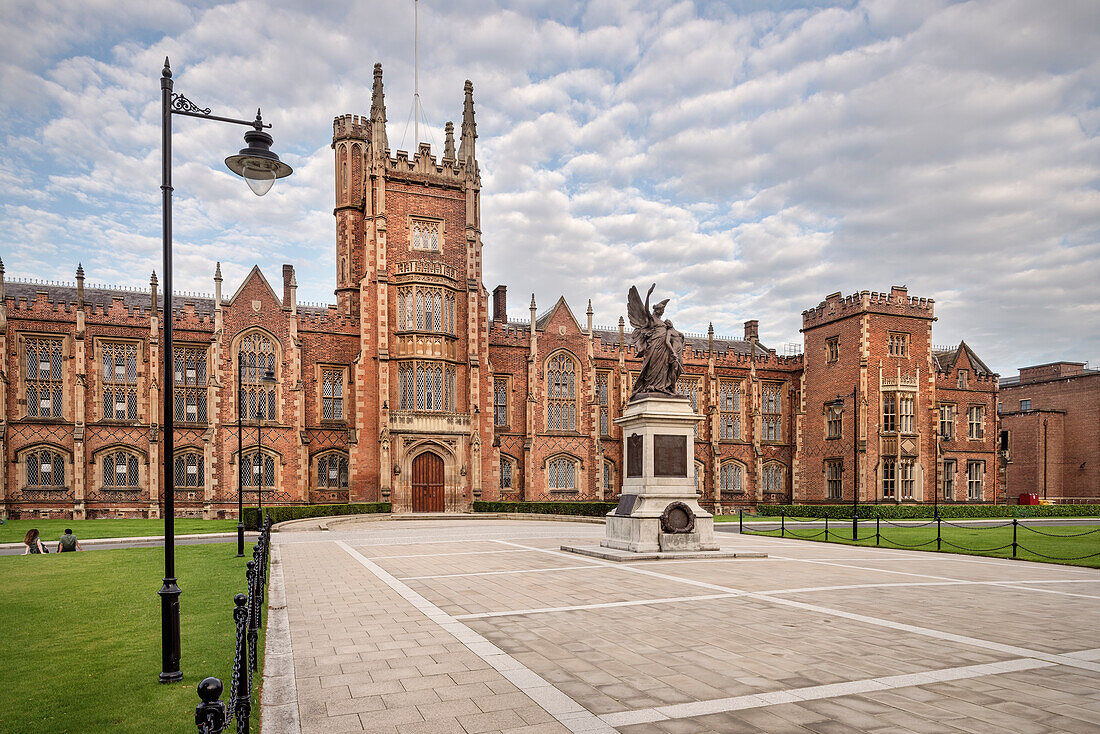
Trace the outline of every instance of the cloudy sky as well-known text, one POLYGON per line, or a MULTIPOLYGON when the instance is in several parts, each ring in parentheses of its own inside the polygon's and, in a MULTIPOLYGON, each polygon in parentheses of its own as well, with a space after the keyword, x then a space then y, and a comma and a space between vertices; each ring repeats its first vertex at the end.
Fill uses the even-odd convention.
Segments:
MULTIPOLYGON (((706 1, 421 0, 420 5, 420 87, 426 122, 419 136, 441 150, 443 123, 461 118, 463 80, 474 81, 483 183, 484 284, 508 284, 512 317, 523 318, 532 291, 543 310, 564 294, 580 319, 590 297, 600 325, 616 323, 629 285, 656 283, 680 329, 738 335, 744 319, 759 318, 762 339, 782 351, 800 339, 801 312, 835 291, 886 290, 895 283, 937 302, 936 344, 966 340, 1001 374, 1055 358, 1100 363, 1100 7, 1095 0, 790 2, 706 1)), ((384 63, 391 148, 413 150, 413 0, 185 2, 166 0, 5 0, 0 7, 0 247, 8 277, 70 280, 80 260, 91 282, 140 286, 160 264, 159 72, 166 54, 172 58, 177 90, 218 115, 249 117, 262 106, 278 151, 296 173, 259 199, 220 163, 242 145, 243 128, 175 117, 175 286, 210 293, 214 260, 221 260, 229 293, 254 263, 275 280, 284 261, 296 264, 300 299, 331 303, 335 269, 331 133, 334 114, 369 112, 372 64, 384 63)))

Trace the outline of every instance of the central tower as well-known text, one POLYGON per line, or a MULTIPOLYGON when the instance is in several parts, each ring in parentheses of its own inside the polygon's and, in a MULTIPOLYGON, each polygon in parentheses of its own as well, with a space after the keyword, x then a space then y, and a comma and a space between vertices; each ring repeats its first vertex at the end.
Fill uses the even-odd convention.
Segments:
POLYGON ((360 350, 354 369, 357 440, 351 451, 351 501, 391 500, 394 512, 464 510, 480 494, 481 480, 491 465, 486 451, 493 433, 476 407, 488 394, 488 295, 481 283, 480 174, 475 154, 476 131, 472 83, 466 80, 459 149, 456 154, 452 122, 446 125, 444 151, 438 160, 427 143, 419 143, 414 154, 389 150, 381 63, 375 65, 370 118, 344 114, 334 120, 337 240, 336 264, 337 302, 340 313, 360 320, 360 350))

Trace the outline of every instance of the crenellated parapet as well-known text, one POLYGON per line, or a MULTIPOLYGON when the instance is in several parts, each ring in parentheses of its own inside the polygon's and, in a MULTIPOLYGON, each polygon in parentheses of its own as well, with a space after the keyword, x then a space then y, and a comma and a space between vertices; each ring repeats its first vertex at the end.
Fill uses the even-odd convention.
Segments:
POLYGON ((817 327, 844 318, 866 312, 888 315, 920 318, 930 320, 934 319, 934 299, 910 297, 905 286, 893 286, 888 294, 865 290, 845 297, 838 292, 829 295, 817 307, 803 311, 803 330, 817 327))
POLYGON ((383 161, 387 174, 398 180, 422 183, 429 183, 459 188, 465 185, 467 177, 467 162, 450 159, 446 157, 439 160, 431 153, 430 143, 420 143, 417 151, 411 158, 407 151, 399 150, 392 157, 387 154, 383 161))
POLYGON ((367 141, 370 137, 370 119, 365 116, 350 114, 344 114, 335 117, 333 123, 333 147, 341 140, 352 140, 367 141))

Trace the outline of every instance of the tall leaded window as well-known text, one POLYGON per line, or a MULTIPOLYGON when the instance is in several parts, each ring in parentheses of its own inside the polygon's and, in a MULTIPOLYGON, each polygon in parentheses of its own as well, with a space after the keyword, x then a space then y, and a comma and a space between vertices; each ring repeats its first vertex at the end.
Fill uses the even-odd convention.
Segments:
POLYGON ((951 404, 941 404, 938 409, 939 427, 940 438, 944 440, 952 440, 954 433, 954 414, 955 406, 951 404))
POLYGON ((957 389, 968 389, 968 371, 964 369, 959 369, 957 375, 957 389))
POLYGON ((901 433, 914 433, 914 396, 902 394, 898 396, 899 416, 900 423, 899 428, 901 433))
POLYGON ((455 408, 455 367, 437 362, 408 362, 399 366, 399 376, 400 406, 401 410, 412 410, 434 412, 452 412, 455 408))
POLYGON ((322 369, 322 420, 344 421, 344 370, 337 368, 327 369, 322 369))
POLYGON ((567 353, 559 353, 551 358, 547 364, 546 377, 547 399, 547 431, 576 431, 576 373, 574 360, 567 353))
POLYGON ((250 451, 246 451, 240 464, 240 486, 246 488, 250 487, 254 489, 261 485, 266 489, 272 489, 275 485, 275 463, 272 456, 258 453, 255 448, 250 451))
POLYGON ((895 433, 897 430, 897 422, 896 393, 884 393, 882 397, 882 425, 881 430, 885 433, 895 433))
POLYGON ((344 489, 349 487, 349 468, 347 455, 335 453, 329 453, 319 457, 317 461, 317 487, 327 489, 344 489))
POLYGON ((892 458, 882 458, 882 494, 883 498, 894 499, 896 495, 896 460, 892 458))
POLYGON ((973 460, 967 461, 967 473, 968 499, 971 501, 980 501, 982 498, 982 493, 984 482, 984 478, 985 466, 983 461, 973 460))
POLYGON ((968 410, 969 439, 984 439, 984 406, 970 406, 968 410))
POLYGON ((174 347, 174 417, 176 421, 199 423, 207 423, 207 350, 202 347, 174 347))
POLYGON ((500 463, 500 489, 509 489, 513 488, 514 476, 514 462, 509 458, 502 456, 500 463))
POLYGON ((494 395, 493 399, 494 411, 494 426, 501 427, 506 427, 508 423, 508 379, 504 377, 498 377, 494 379, 494 395))
POLYGON ((826 477, 826 483, 827 497, 830 499, 840 499, 842 496, 842 483, 843 459, 831 459, 825 461, 826 477))
POLYGON ((202 453, 192 452, 177 454, 174 460, 174 487, 191 489, 205 486, 204 459, 202 453))
POLYGON ((909 334, 905 333, 891 332, 888 336, 888 342, 889 356, 896 357, 908 357, 909 334))
POLYGON ((614 489, 614 472, 612 463, 606 460, 603 464, 603 474, 602 479, 605 496, 613 493, 614 489))
POLYGON ((914 476, 914 465, 912 461, 908 460, 903 460, 898 463, 898 480, 901 492, 901 498, 904 500, 912 500, 914 496, 915 481, 914 476))
POLYGON ((826 340, 826 358, 828 363, 835 363, 839 361, 839 337, 833 337, 826 340))
POLYGON ((276 346, 272 339, 263 334, 253 333, 243 338, 239 347, 239 362, 238 366, 241 371, 241 386, 240 405, 245 420, 255 420, 260 419, 271 420, 276 417, 276 385, 262 382, 261 379, 269 369, 276 374, 276 346))
MULTIPOLYGON (((676 394, 686 396, 689 400, 693 412, 698 412, 699 380, 691 378, 685 378, 677 381, 676 386, 676 394)), ((697 421, 693 427, 694 437, 698 438, 699 425, 697 421)))
POLYGON ((136 456, 125 451, 105 453, 102 459, 102 472, 103 486, 108 488, 123 489, 135 489, 139 488, 138 460, 136 456))
POLYGON ((721 494, 741 493, 743 490, 743 469, 740 464, 732 463, 726 463, 721 466, 719 478, 720 480, 720 490, 721 494))
POLYGON ((762 388, 762 425, 763 433, 762 440, 769 441, 782 441, 782 385, 776 384, 765 384, 762 388))
POLYGON ((26 376, 26 408, 28 417, 62 418, 63 396, 62 355, 63 342, 61 339, 31 338, 25 342, 26 376))
POLYGON ((551 460, 547 465, 548 483, 549 488, 553 490, 572 490, 576 489, 576 465, 574 461, 564 457, 559 457, 551 460))
POLYGON ((954 498, 955 476, 957 469, 957 464, 955 459, 946 459, 942 462, 940 480, 942 499, 950 501, 954 498))
POLYGON ((416 285, 399 287, 398 292, 398 329, 448 333, 453 334, 457 332, 456 315, 456 297, 450 290, 434 287, 416 285))
POLYGON ((605 436, 610 435, 609 390, 609 373, 601 372, 597 374, 597 396, 599 407, 599 423, 600 435, 605 436))
POLYGON ((763 491, 766 493, 779 493, 783 492, 783 467, 777 464, 768 464, 763 467, 763 491))
POLYGON ((55 488, 65 486, 64 458, 60 453, 47 449, 40 449, 26 454, 24 459, 26 475, 26 486, 31 487, 40 487, 55 488))
POLYGON ((724 440, 741 439, 741 389, 740 384, 729 382, 721 382, 719 392, 719 438, 724 440))
POLYGON ((110 420, 137 420, 137 348, 136 344, 116 343, 104 343, 101 348, 102 352, 103 406, 103 418, 110 420))
POLYGON ((441 232, 441 222, 434 220, 413 219, 411 222, 412 236, 412 245, 413 249, 421 250, 438 251, 440 248, 441 232))
POLYGON ((830 439, 837 439, 842 437, 842 419, 843 411, 840 406, 832 405, 826 406, 826 437, 830 439))

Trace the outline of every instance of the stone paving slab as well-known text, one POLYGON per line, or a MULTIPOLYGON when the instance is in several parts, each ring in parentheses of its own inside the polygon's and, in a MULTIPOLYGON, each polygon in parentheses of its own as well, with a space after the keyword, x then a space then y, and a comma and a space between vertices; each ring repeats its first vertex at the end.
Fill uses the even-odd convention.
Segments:
POLYGON ((275 536, 283 578, 301 732, 373 731, 400 734, 415 732, 821 732, 1080 732, 1100 730, 1100 645, 1097 571, 1038 564, 856 548, 725 534, 719 539, 727 551, 769 553, 770 559, 613 563, 559 552, 561 544, 598 545, 602 526, 503 521, 468 522, 365 523, 361 529, 321 532, 282 532, 275 536))

